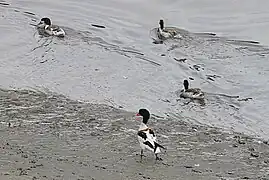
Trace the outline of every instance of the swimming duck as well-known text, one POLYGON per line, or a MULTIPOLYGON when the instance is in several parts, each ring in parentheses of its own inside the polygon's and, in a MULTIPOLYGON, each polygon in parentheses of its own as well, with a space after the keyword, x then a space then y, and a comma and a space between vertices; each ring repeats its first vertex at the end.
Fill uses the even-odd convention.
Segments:
POLYGON ((56 25, 52 25, 51 22, 51 20, 49 18, 45 17, 44 19, 43 17, 37 26, 37 28, 44 30, 45 33, 51 36, 64 37, 65 35, 65 33, 63 29, 56 25))
POLYGON ((147 126, 147 123, 150 117, 150 114, 148 110, 146 109, 140 109, 136 116, 141 116, 143 117, 143 121, 141 123, 137 133, 138 137, 138 139, 141 149, 141 153, 140 155, 142 160, 144 150, 147 149, 155 153, 156 160, 162 160, 162 159, 158 157, 158 153, 161 153, 160 148, 165 149, 167 149, 161 145, 157 143, 157 140, 154 131, 147 126))
POLYGON ((184 86, 184 91, 183 89, 180 95, 180 97, 184 98, 197 99, 204 99, 204 93, 200 90, 202 89, 196 88, 189 88, 189 84, 188 80, 184 80, 183 84, 184 86))
POLYGON ((181 37, 180 34, 178 34, 176 30, 171 28, 172 29, 168 29, 164 28, 164 21, 161 19, 159 22, 160 27, 158 28, 157 33, 158 38, 163 40, 175 37, 176 35, 179 39, 181 37))

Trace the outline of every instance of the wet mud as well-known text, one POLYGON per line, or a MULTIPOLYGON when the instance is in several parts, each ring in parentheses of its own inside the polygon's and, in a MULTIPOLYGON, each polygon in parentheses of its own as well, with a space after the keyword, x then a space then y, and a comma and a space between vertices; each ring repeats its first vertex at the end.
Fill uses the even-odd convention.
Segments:
POLYGON ((145 153, 146 157, 141 161, 139 156, 140 150, 136 134, 140 122, 134 119, 135 112, 129 112, 106 105, 75 101, 64 96, 49 92, 42 92, 34 90, 12 90, 0 89, 0 123, 0 147, 1 151, 0 174, 1 179, 75 179, 79 180, 86 179, 96 180, 107 179, 113 180, 124 179, 165 179, 169 180, 182 179, 263 179, 269 179, 269 147, 268 142, 262 139, 257 139, 243 134, 212 127, 192 124, 179 119, 164 120, 156 115, 152 115, 149 124, 157 134, 160 143, 168 149, 160 155, 164 161, 155 161, 154 155, 150 152, 145 153))

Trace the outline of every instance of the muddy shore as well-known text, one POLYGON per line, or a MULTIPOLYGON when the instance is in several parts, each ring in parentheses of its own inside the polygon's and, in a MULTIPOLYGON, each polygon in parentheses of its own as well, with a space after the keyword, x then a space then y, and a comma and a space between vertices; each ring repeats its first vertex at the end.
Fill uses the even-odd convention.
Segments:
POLYGON ((128 112, 110 106, 93 104, 75 101, 61 95, 27 90, 10 90, 0 89, 0 147, 1 151, 0 170, 0 179, 16 180, 45 179, 106 180, 122 180, 154 179, 158 180, 193 179, 213 180, 218 179, 269 179, 269 146, 266 140, 258 139, 239 133, 227 131, 207 126, 191 124, 181 119, 164 120, 153 115, 149 125, 156 131, 160 143, 167 147, 167 151, 161 154, 163 161, 155 162, 154 157, 149 151, 141 163, 139 154, 140 150, 137 140, 136 133, 139 124, 134 118, 135 112, 128 112))

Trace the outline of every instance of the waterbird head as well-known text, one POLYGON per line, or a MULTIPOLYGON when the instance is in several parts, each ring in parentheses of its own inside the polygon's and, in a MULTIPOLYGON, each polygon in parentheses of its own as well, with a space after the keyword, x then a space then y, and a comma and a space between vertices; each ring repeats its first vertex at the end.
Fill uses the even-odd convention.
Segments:
POLYGON ((40 27, 50 26, 51 24, 51 20, 49 18, 45 17, 46 18, 42 18, 37 26, 40 27))
POLYGON ((142 116, 143 118, 143 123, 146 124, 147 124, 148 121, 150 117, 150 114, 148 110, 146 109, 139 109, 139 111, 136 116, 142 116))
POLYGON ((186 91, 188 89, 189 85, 189 84, 188 80, 184 80, 183 84, 186 91))
POLYGON ((160 29, 162 29, 163 31, 164 27, 164 21, 162 19, 159 21, 160 29))

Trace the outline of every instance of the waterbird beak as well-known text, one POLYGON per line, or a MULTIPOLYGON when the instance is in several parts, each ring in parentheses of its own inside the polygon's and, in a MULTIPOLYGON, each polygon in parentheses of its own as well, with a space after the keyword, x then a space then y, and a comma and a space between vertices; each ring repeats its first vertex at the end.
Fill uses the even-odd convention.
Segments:
POLYGON ((136 120, 140 121, 142 116, 138 113, 137 113, 135 117, 136 120))

